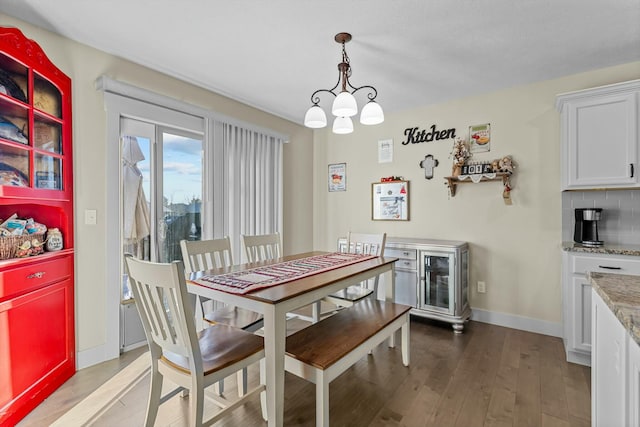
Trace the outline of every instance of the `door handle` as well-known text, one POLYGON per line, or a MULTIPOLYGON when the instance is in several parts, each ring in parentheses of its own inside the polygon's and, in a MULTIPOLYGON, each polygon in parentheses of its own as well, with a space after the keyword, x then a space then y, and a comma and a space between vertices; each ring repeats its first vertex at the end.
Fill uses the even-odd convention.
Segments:
POLYGON ((633 178, 634 176, 634 165, 632 162, 630 165, 630 177, 633 178))

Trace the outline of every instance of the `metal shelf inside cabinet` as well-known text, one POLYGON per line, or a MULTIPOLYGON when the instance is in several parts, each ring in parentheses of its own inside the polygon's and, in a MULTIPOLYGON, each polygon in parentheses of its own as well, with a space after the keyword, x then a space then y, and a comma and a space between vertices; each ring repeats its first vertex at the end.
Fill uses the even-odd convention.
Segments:
MULTIPOLYGON (((451 176, 443 178, 448 182, 446 183, 450 189, 451 197, 455 196, 458 183, 459 184, 476 183, 471 180, 460 180, 458 176, 451 176)), ((506 185, 511 174, 512 173, 506 172, 497 172, 495 178, 482 177, 479 182, 502 181, 503 185, 506 185)))

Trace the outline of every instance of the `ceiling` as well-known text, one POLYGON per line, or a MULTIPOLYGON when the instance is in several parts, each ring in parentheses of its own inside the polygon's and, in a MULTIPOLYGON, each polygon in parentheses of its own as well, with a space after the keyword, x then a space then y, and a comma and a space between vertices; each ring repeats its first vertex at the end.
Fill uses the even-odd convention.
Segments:
MULTIPOLYGON (((334 40, 335 34, 345 31, 354 35, 346 47, 352 66, 353 86, 374 85, 378 91, 378 103, 389 113, 604 67, 640 60, 640 0, 273 0, 269 1, 247 0, 223 1, 205 0, 0 0, 1 12, 106 52, 155 69, 301 124, 315 89, 332 87, 337 81, 337 65, 341 58, 340 46, 334 40)), ((332 100, 324 99, 321 105, 328 105, 332 100)))

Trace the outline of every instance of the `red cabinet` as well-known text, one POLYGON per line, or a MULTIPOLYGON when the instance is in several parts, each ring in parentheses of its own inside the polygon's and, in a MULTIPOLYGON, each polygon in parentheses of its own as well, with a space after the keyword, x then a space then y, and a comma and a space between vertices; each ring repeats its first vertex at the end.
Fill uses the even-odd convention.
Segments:
POLYGON ((25 258, 0 259, 0 425, 14 425, 75 373, 74 292, 73 182, 71 108, 71 80, 51 63, 38 44, 26 38, 18 29, 0 27, 0 223, 15 214, 20 218, 30 218, 51 228, 58 228, 63 234, 63 249, 25 258))

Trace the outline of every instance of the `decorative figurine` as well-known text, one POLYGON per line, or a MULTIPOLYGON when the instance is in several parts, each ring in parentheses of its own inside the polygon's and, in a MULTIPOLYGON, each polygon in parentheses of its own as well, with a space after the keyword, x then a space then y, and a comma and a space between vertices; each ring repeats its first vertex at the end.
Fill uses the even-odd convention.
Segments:
POLYGON ((55 251, 63 249, 63 240, 61 232, 56 228, 52 228, 48 230, 47 235, 46 245, 47 251, 55 251))

